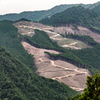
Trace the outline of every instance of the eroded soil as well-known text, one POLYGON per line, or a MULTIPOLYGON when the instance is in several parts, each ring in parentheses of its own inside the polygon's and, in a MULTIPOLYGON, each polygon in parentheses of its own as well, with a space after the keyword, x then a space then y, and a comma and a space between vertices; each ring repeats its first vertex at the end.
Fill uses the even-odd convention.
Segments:
POLYGON ((88 31, 86 29, 82 28, 79 26, 80 31, 79 29, 79 31, 74 28, 72 27, 74 26, 69 25, 71 26, 61 27, 53 27, 44 25, 39 23, 29 22, 19 22, 14 24, 18 29, 19 33, 21 33, 23 35, 27 35, 33 37, 31 36, 35 35, 34 29, 37 29, 47 32, 47 33, 52 40, 57 41, 57 43, 61 46, 65 48, 80 49, 86 48, 90 48, 90 46, 89 46, 81 41, 80 41, 73 39, 65 38, 60 35, 61 34, 70 33, 74 34, 76 31, 78 35, 79 34, 82 33, 82 35, 87 34, 87 33, 88 31), (86 30, 87 32, 83 31, 86 30))
MULTIPOLYGON (((58 54, 61 53, 53 50, 51 50, 43 49, 34 47, 24 41, 22 41, 22 44, 25 49, 31 54, 34 55, 35 63, 35 67, 36 65, 37 69, 36 73, 47 78, 51 78, 52 79, 57 80, 66 84, 72 88, 80 92, 82 92, 86 86, 85 82, 86 84, 87 75, 91 75, 89 71, 86 69, 78 68, 78 67, 71 64, 67 62, 59 60, 51 60, 48 55, 43 52, 46 51, 52 53, 58 54)), ((23 22, 19 22, 14 24, 18 29, 19 33, 23 34, 24 35, 32 36, 35 35, 34 29, 38 29, 47 32, 47 33, 51 39, 57 41, 60 46, 65 47, 76 49, 80 49, 89 47, 88 45, 84 44, 84 43, 77 40, 63 38, 59 33, 63 34, 68 33, 70 33, 82 35, 88 35, 92 37, 93 39, 99 43, 100 43, 100 35, 95 33, 94 33, 88 29, 84 27, 78 26, 78 28, 79 30, 76 29, 71 25, 64 27, 54 27, 43 25, 39 23, 29 22, 25 22, 25 21, 23 22)))
POLYGON ((85 82, 86 84, 87 75, 90 75, 90 72, 86 69, 79 68, 67 62, 59 60, 51 60, 48 55, 44 53, 44 51, 51 52, 49 53, 59 54, 59 52, 52 50, 41 49, 39 48, 34 47, 27 43, 23 41, 22 40, 22 44, 25 49, 31 54, 34 55, 35 61, 35 65, 37 68, 37 69, 36 73, 47 78, 52 78, 50 79, 59 80, 57 81, 62 82, 66 84, 72 88, 80 92, 83 91, 86 86, 85 82))

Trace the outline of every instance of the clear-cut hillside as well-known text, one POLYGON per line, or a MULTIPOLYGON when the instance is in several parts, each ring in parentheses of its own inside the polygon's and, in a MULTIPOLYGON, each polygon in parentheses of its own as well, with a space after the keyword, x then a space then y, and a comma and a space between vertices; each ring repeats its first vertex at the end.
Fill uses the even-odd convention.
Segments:
POLYGON ((51 60, 48 55, 44 53, 45 51, 56 54, 58 54, 60 53, 53 50, 49 50, 45 49, 37 48, 31 45, 24 41, 22 41, 22 44, 23 46, 29 53, 30 54, 34 55, 35 61, 35 65, 37 68, 37 69, 36 73, 47 78, 50 78, 56 80, 60 82, 62 82, 66 84, 77 91, 82 92, 83 92, 83 91, 86 86, 85 82, 86 84, 86 81, 87 75, 91 75, 89 71, 86 69, 78 68, 78 67, 71 64, 67 62, 60 60, 51 60))
MULTIPOLYGON (((35 65, 37 68, 37 69, 36 73, 42 76, 56 80, 59 80, 57 81, 62 82, 68 85, 72 88, 80 92, 82 92, 86 86, 86 81, 87 75, 91 75, 91 73, 86 69, 78 68, 78 67, 71 64, 67 62, 60 60, 51 60, 48 55, 43 52, 46 51, 51 53, 58 54, 61 52, 57 52, 53 50, 49 50, 45 49, 37 48, 31 45, 24 41, 22 41, 22 44, 25 49, 31 54, 34 55, 35 61, 35 65)), ((84 27, 78 26, 79 30, 77 30, 71 25, 64 27, 55 27, 47 26, 39 23, 29 22, 24 22, 26 21, 22 22, 14 23, 14 24, 18 29, 19 33, 22 33, 20 34, 31 36, 31 37, 35 35, 34 29, 38 29, 47 32, 47 33, 52 40, 58 41, 58 43, 62 41, 62 40, 67 41, 66 44, 62 44, 71 47, 75 49, 82 49, 82 47, 78 48, 80 47, 74 46, 80 41, 74 40, 68 40, 65 38, 64 38, 59 34, 57 33, 65 34, 65 32, 73 33, 73 35, 76 31, 76 34, 82 35, 86 35, 97 34, 95 33, 94 33, 88 29, 84 27), (91 34, 86 34, 89 32, 91 34)), ((85 44, 87 48, 89 46, 85 44)), ((93 38, 95 39, 94 36, 93 38)))

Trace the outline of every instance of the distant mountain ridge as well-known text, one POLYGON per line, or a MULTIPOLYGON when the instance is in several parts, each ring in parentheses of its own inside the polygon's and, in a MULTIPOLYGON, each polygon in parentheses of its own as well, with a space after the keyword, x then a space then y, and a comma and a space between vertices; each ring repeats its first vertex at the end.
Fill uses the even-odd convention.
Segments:
POLYGON ((59 13, 65 10, 74 6, 80 5, 86 8, 92 9, 93 10, 97 12, 98 14, 100 12, 99 8, 100 10, 100 2, 96 2, 98 3, 90 4, 72 4, 66 5, 68 4, 56 6, 52 8, 49 10, 35 11, 25 11, 21 13, 18 14, 14 13, 10 14, 0 15, 0 20, 6 20, 4 19, 9 20, 10 20, 14 21, 19 19, 24 18, 34 21, 38 21, 47 17, 51 17, 53 15, 57 13, 59 13))
POLYGON ((60 13, 57 13, 49 18, 46 18, 40 21, 41 22, 44 24, 49 24, 55 26, 55 25, 58 26, 62 24, 62 25, 66 24, 64 25, 72 23, 73 24, 83 24, 81 23, 86 24, 88 24, 88 21, 94 19, 92 18, 96 18, 98 15, 93 11, 85 8, 81 6, 75 6, 70 8, 69 8, 66 10, 60 13))
POLYGON ((94 11, 90 9, 86 8, 82 7, 84 6, 79 5, 77 6, 75 6, 67 9, 62 12, 58 13, 57 13, 53 15, 49 18, 45 18, 39 21, 40 23, 48 25, 59 26, 66 26, 68 23, 68 25, 70 24, 78 26, 76 25, 78 25, 86 27, 93 31, 100 33, 100 15, 94 11))

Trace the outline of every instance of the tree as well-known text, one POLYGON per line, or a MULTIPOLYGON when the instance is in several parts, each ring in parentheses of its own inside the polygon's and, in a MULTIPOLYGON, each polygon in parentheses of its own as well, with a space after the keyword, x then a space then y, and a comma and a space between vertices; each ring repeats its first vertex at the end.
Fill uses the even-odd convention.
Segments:
POLYGON ((91 76, 87 76, 87 84, 86 82, 87 87, 85 91, 83 93, 79 98, 79 100, 100 100, 100 76, 98 72, 96 72, 95 75, 91 76))

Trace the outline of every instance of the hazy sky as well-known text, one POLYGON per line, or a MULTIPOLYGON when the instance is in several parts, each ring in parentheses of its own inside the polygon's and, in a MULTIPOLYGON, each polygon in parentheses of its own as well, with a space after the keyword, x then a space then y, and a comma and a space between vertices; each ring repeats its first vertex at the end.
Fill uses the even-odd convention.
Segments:
POLYGON ((23 11, 29 11, 42 10, 46 10, 51 8, 57 5, 64 4, 78 4, 79 3, 90 4, 98 2, 100 0, 0 0, 0 16, 1 14, 14 13, 19 13, 23 11))

